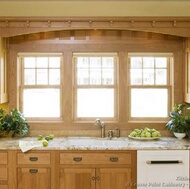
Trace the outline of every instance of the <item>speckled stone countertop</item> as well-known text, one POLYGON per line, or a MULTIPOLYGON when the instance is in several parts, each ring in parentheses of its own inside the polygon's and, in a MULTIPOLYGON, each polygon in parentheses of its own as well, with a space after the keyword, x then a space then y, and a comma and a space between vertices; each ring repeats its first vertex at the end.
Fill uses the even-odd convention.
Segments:
MULTIPOLYGON (((176 138, 172 137, 161 137, 160 139, 154 140, 137 140, 131 139, 127 137, 113 138, 110 140, 107 138, 83 137, 57 137, 52 140, 50 140, 48 146, 46 147, 41 146, 43 145, 37 147, 33 147, 32 150, 189 150, 190 148, 190 139, 182 139, 180 140, 176 138)), ((23 138, 0 138, 0 150, 20 150, 19 143, 25 143, 35 142, 40 143, 40 141, 38 141, 36 137, 25 137, 23 138)))

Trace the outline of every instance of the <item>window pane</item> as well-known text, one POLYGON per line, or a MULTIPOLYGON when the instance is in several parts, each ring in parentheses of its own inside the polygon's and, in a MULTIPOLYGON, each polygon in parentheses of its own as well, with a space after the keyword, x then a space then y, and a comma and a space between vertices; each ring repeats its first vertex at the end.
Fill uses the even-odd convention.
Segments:
POLYGON ((99 57, 90 57, 90 67, 93 68, 101 68, 101 58, 99 57))
POLYGON ((26 117, 60 117, 60 90, 58 89, 24 89, 23 94, 23 112, 26 117))
POLYGON ((77 57, 77 68, 88 68, 89 66, 89 58, 87 57, 77 57))
POLYGON ((52 85, 59 85, 60 83, 60 70, 58 69, 50 69, 49 72, 49 84, 52 85))
POLYGON ((24 84, 27 85, 34 85, 35 83, 35 70, 33 69, 25 69, 24 72, 24 84))
POLYGON ((91 69, 90 72, 90 84, 93 85, 100 85, 101 83, 101 69, 91 69))
POLYGON ((157 57, 156 60, 156 68, 166 68, 167 66, 167 58, 163 57, 157 57))
POLYGON ((88 85, 89 83, 89 73, 88 69, 78 69, 77 72, 77 84, 80 85, 88 85))
POLYGON ((143 68, 154 68, 154 58, 152 57, 144 57, 143 60, 143 68))
POLYGON ((168 90, 166 89, 131 89, 131 117, 167 117, 168 115, 168 106, 167 108, 168 102, 168 90))
POLYGON ((38 69, 37 72, 37 83, 38 85, 43 84, 41 85, 48 84, 48 74, 47 69, 38 69))
POLYGON ((35 58, 31 57, 25 57, 24 60, 24 68, 35 68, 35 58))
POLYGON ((107 85, 113 85, 114 83, 114 70, 112 69, 103 69, 102 72, 102 84, 107 85))
POLYGON ((154 78, 155 80, 154 75, 154 69, 144 69, 143 72, 143 84, 146 85, 153 85, 154 83, 154 78))
POLYGON ((103 57, 102 60, 102 67, 105 68, 113 68, 114 66, 114 58, 112 57, 103 57))
POLYGON ((114 117, 114 89, 78 89, 77 92, 77 117, 114 117))
POLYGON ((37 59, 37 68, 48 68, 48 58, 46 57, 39 57, 35 58, 37 59))
POLYGON ((142 70, 140 69, 131 69, 130 74, 131 79, 130 82, 131 80, 131 85, 141 85, 142 83, 142 70))
POLYGON ((159 85, 166 85, 167 83, 167 74, 166 69, 157 69, 156 72, 156 84, 159 85))
POLYGON ((49 60, 49 67, 52 68, 60 68, 60 57, 50 57, 49 60))
POLYGON ((142 68, 142 58, 140 57, 131 57, 131 68, 142 68))

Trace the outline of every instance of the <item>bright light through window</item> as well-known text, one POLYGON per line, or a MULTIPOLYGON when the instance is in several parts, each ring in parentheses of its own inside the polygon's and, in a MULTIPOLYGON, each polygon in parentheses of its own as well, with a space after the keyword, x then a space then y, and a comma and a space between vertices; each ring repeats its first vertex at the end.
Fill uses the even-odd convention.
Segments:
POLYGON ((168 100, 168 90, 166 89, 131 89, 131 116, 134 117, 168 117, 168 106, 167 108, 168 100))
POLYGON ((114 117, 114 90, 112 89, 78 89, 77 92, 77 117, 114 117))
POLYGON ((23 111, 25 116, 28 117, 60 117, 60 93, 59 89, 25 89, 23 92, 23 111))
POLYGON ((158 53, 149 55, 145 53, 140 54, 136 53, 131 53, 130 56, 130 101, 131 105, 130 108, 131 118, 164 118, 168 117, 169 97, 171 87, 170 86, 170 82, 169 78, 170 72, 170 63, 172 58, 172 54, 168 53, 169 54, 164 54, 158 53))
POLYGON ((61 102, 61 74, 61 55, 52 55, 47 56, 42 54, 34 55, 35 54, 28 55, 22 55, 22 77, 23 79, 21 87, 22 91, 22 97, 23 97, 22 101, 23 113, 26 117, 33 118, 57 118, 61 117, 61 106, 60 108, 61 102))
POLYGON ((116 95, 115 97, 116 91, 116 63, 117 57, 116 59, 117 54, 91 54, 85 55, 81 54, 77 54, 75 57, 75 100, 76 98, 75 105, 75 113, 76 117, 81 119, 92 118, 102 117, 109 118, 115 118, 116 107, 115 105, 116 95))

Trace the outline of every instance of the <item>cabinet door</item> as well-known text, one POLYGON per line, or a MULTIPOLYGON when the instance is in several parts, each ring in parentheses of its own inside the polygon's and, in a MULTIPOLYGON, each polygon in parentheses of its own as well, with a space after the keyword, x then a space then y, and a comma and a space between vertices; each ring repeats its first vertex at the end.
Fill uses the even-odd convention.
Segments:
POLYGON ((0 189, 8 189, 8 167, 7 169, 8 161, 8 156, 6 152, 1 152, 0 155, 0 189))
POLYGON ((61 171, 60 185, 60 189, 95 189, 95 169, 91 168, 62 168, 61 171))
POLYGON ((101 169, 97 169, 96 176, 96 180, 97 188, 95 189, 130 189, 135 188, 133 183, 135 182, 135 178, 133 178, 134 176, 132 172, 132 168, 99 168, 101 169))
POLYGON ((50 173, 50 169, 48 168, 18 168, 17 171, 17 181, 18 189, 50 189, 51 187, 51 183, 50 178, 51 180, 50 173))

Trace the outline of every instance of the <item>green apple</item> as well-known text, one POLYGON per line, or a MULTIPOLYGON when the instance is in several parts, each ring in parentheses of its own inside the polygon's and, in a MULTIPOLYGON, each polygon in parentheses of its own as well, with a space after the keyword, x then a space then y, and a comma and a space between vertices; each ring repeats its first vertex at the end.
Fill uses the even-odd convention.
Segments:
POLYGON ((136 131, 132 131, 130 134, 130 136, 135 137, 137 136, 137 132, 136 131))
POLYGON ((47 136, 46 135, 45 140, 49 141, 51 139, 49 138, 51 137, 47 136))
POLYGON ((38 135, 37 139, 38 137, 38 140, 42 140, 43 138, 43 136, 42 135, 38 135))
POLYGON ((151 133, 147 131, 145 134, 145 137, 150 138, 151 137, 151 133))
POLYGON ((54 135, 52 134, 50 134, 49 137, 50 140, 53 140, 54 139, 54 135))
POLYGON ((45 139, 42 143, 44 147, 48 146, 48 141, 46 140, 45 139))

